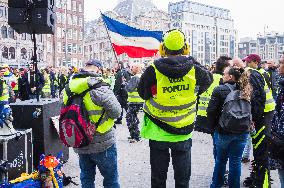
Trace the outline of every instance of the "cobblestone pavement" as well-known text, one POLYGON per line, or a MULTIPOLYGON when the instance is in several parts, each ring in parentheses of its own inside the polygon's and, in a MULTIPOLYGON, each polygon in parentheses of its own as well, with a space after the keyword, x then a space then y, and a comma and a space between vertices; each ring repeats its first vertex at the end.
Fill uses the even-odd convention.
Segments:
MULTIPOLYGON (((142 142, 130 144, 127 139, 129 133, 124 119, 123 125, 118 125, 116 130, 117 136, 118 157, 120 182, 121 188, 150 188, 150 174, 149 153, 148 140, 143 140, 142 142)), ((192 157, 192 173, 190 183, 190 188, 208 188, 210 184, 214 166, 214 162, 212 152, 212 140, 210 135, 194 132, 193 138, 192 157)), ((74 180, 75 182, 80 183, 79 177, 80 171, 77 155, 70 148, 70 159, 63 169, 68 176, 77 176, 74 180)), ((172 167, 170 164, 168 175, 167 188, 174 188, 174 180, 172 167)), ((277 171, 272 171, 272 178, 274 179, 272 188, 279 188, 280 186, 277 171)), ((249 164, 247 164, 242 166, 242 180, 249 175, 249 164)), ((97 169, 96 183, 96 187, 99 188, 103 187, 102 178, 97 169)), ((82 187, 78 186, 70 185, 68 188, 82 187)), ((142 119, 142 115, 140 114, 140 119, 142 119)))

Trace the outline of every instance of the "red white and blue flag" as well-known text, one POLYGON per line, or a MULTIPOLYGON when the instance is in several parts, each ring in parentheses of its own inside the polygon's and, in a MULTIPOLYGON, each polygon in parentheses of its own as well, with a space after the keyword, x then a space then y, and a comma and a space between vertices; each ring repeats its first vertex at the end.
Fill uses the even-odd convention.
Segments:
POLYGON ((103 21, 104 21, 108 30, 112 45, 117 55, 125 53, 131 58, 153 57, 157 54, 159 47, 160 42, 162 41, 162 37, 163 33, 162 31, 149 31, 138 29, 117 21, 102 14, 103 21))

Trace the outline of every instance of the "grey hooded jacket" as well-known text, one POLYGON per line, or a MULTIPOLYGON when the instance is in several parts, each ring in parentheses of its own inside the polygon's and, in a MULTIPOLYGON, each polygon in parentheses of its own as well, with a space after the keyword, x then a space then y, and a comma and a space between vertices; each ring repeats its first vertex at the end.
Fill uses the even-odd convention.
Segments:
MULTIPOLYGON (((103 107, 105 111, 106 116, 112 119, 115 119, 119 117, 122 109, 113 92, 109 87, 110 86, 104 86, 91 90, 90 93, 92 100, 95 104, 103 107)), ((97 132, 94 136, 94 139, 92 143, 87 146, 83 148, 75 149, 74 147, 74 151, 79 154, 86 154, 99 153, 104 151, 109 148, 114 144, 115 144, 115 133, 113 128, 105 134, 101 134, 97 132)), ((89 72, 81 72, 75 75, 74 75, 72 79, 90 77, 88 81, 89 88, 100 82, 102 82, 102 79, 96 74, 89 72)), ((70 80, 69 84, 72 84, 72 80, 70 80)))

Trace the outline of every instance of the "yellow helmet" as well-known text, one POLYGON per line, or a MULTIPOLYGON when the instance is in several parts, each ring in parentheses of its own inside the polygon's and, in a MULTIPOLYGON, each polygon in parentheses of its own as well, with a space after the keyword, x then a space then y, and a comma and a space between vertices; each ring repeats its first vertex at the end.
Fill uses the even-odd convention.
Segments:
POLYGON ((160 51, 161 56, 172 55, 176 55, 180 54, 184 55, 188 55, 190 50, 189 48, 189 44, 186 41, 185 36, 183 32, 177 29, 176 29, 166 32, 163 38, 163 42, 161 43, 159 51, 160 51))

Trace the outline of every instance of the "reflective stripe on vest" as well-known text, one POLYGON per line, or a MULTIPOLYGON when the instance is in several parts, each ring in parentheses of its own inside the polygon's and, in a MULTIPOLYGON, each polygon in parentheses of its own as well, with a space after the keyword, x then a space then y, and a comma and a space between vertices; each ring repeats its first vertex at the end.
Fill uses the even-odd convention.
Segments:
POLYGON ((265 86, 264 85, 264 89, 266 96, 265 107, 264 112, 270 112, 274 110, 275 110, 276 104, 273 98, 272 92, 271 88, 270 90, 263 74, 266 71, 261 69, 259 70, 258 70, 250 68, 246 68, 246 70, 254 70, 260 73, 262 76, 264 80, 265 86))
POLYGON ((0 97, 0 101, 3 102, 8 102, 9 98, 9 92, 7 84, 6 85, 5 81, 3 81, 3 85, 2 88, 3 86, 3 91, 1 96, 0 97))
POLYGON ((196 83, 195 72, 194 66, 184 77, 175 79, 169 78, 161 73, 155 66, 156 65, 152 64, 155 70, 157 82, 157 95, 145 102, 144 107, 145 112, 146 112, 153 117, 161 121, 166 123, 171 126, 177 128, 181 128, 186 127, 194 123, 195 117, 196 109, 195 109, 197 96, 195 92, 196 83))
MULTIPOLYGON (((103 108, 93 103, 90 93, 89 91, 83 98, 83 102, 88 113, 90 121, 93 123, 99 122, 98 121, 101 116, 103 112, 103 108)), ((70 81, 69 86, 71 93, 79 94, 83 92, 88 89, 89 89, 88 82, 88 78, 75 78, 70 81)), ((114 119, 109 118, 106 113, 105 113, 96 131, 102 134, 105 133, 111 129, 113 127, 114 123, 114 119)), ((66 89, 64 89, 63 94, 63 101, 65 105, 66 105, 68 98, 66 91, 66 89)))
MULTIPOLYGON (((131 103, 144 103, 144 100, 140 97, 138 93, 137 88, 134 88, 136 89, 132 92, 128 92, 128 97, 127 101, 131 103)), ((134 76, 136 76, 136 77, 140 78, 142 76, 139 74, 134 76)))
POLYGON ((210 100, 214 89, 219 86, 220 80, 222 79, 222 75, 218 74, 213 74, 213 82, 210 86, 205 92, 200 95, 199 99, 197 115, 200 116, 207 117, 207 110, 209 103, 210 100))

